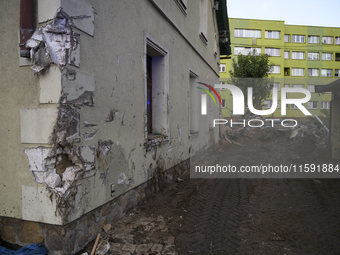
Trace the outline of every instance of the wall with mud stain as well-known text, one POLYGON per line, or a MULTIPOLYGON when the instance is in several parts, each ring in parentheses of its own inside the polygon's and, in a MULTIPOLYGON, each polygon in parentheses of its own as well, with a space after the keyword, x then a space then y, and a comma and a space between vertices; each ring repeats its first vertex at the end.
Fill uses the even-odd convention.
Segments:
MULTIPOLYGON (((18 66, 18 57, 14 49, 5 53, 8 62, 1 61, 1 66, 12 70, 12 74, 5 74, 4 81, 11 81, 11 86, 2 89, 15 100, 3 99, 8 107, 1 110, 10 121, 1 127, 1 136, 7 147, 2 146, 0 158, 3 180, 0 191, 3 196, 0 215, 28 220, 60 225, 70 222, 149 180, 157 173, 164 171, 188 159, 192 155, 218 143, 218 129, 212 127, 212 118, 218 118, 219 108, 210 101, 208 115, 200 116, 200 102, 193 109, 191 100, 200 100, 200 96, 192 98, 194 88, 190 86, 190 79, 213 85, 218 83, 218 69, 219 55, 214 53, 218 47, 218 33, 211 1, 207 1, 208 10, 207 15, 208 31, 206 35, 207 41, 203 41, 200 35, 200 3, 188 1, 187 14, 183 13, 175 1, 144 0, 140 1, 90 1, 84 0, 56 1, 50 0, 48 5, 45 1, 38 1, 38 28, 26 45, 31 51, 31 66, 18 66), (148 129, 147 94, 147 55, 153 60, 153 92, 152 135, 148 129), (190 119, 196 113, 196 130, 193 134, 190 119)), ((9 24, 5 28, 11 39, 15 41, 17 16, 6 15, 9 24)), ((15 13, 19 7, 17 2, 0 4, 15 13)))

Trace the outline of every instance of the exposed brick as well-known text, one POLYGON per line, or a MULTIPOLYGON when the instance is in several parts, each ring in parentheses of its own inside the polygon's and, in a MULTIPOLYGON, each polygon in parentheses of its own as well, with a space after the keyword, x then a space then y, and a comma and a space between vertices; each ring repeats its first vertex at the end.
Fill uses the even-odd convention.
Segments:
POLYGON ((87 235, 82 234, 84 233, 79 233, 78 238, 77 236, 77 240, 79 248, 83 248, 86 244, 88 240, 86 236, 87 235))
POLYGON ((22 220, 21 219, 17 219, 13 218, 9 220, 9 223, 14 225, 18 225, 21 224, 22 220))
POLYGON ((14 243, 16 242, 16 238, 15 229, 11 226, 6 226, 3 228, 2 235, 2 239, 5 241, 9 242, 14 243))
POLYGON ((23 222, 19 228, 18 237, 19 235, 19 240, 23 243, 28 244, 35 243, 39 244, 43 242, 44 239, 42 234, 41 232, 41 228, 39 224, 34 222, 23 222))
POLYGON ((118 197, 116 201, 119 206, 123 205, 122 204, 120 197, 119 199, 118 197))
POLYGON ((106 216, 107 215, 111 212, 111 203, 108 203, 103 207, 102 212, 102 217, 106 216))
POLYGON ((88 214, 87 217, 87 225, 88 227, 93 225, 95 221, 95 216, 93 212, 92 212, 88 214))
POLYGON ((51 228, 47 231, 46 236, 46 245, 49 251, 58 251, 62 250, 63 247, 62 242, 62 238, 60 234, 53 228, 51 228))
POLYGON ((141 194, 145 191, 144 190, 142 186, 138 186, 137 191, 140 195, 141 194))
POLYGON ((72 253, 73 255, 72 251, 73 253, 76 247, 75 243, 76 239, 76 233, 74 232, 72 233, 70 233, 66 236, 65 241, 63 245, 64 252, 68 253, 72 253))

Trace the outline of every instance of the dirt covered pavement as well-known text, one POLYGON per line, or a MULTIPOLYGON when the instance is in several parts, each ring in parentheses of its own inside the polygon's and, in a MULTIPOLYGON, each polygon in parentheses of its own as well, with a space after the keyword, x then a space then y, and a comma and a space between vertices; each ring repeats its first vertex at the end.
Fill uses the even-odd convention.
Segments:
MULTIPOLYGON (((286 254, 340 254, 340 179, 307 178, 303 179, 265 179, 261 178, 247 179, 191 179, 188 173, 159 193, 147 199, 145 203, 112 227, 108 233, 104 233, 111 245, 110 254, 143 254, 137 252, 123 253, 112 248, 127 243, 137 246, 143 244, 153 245, 157 244, 160 248, 159 253, 148 250, 145 254, 286 254)), ((291 134, 270 129, 253 130, 248 131, 237 137, 233 137, 233 145, 226 141, 221 144, 214 157, 210 157, 207 163, 216 162, 235 164, 241 162, 248 165, 261 163, 264 159, 274 163, 293 162, 298 164, 303 161, 314 160, 337 163, 326 158, 325 152, 320 149, 316 150, 315 143, 311 141, 307 134, 291 139, 291 134)))

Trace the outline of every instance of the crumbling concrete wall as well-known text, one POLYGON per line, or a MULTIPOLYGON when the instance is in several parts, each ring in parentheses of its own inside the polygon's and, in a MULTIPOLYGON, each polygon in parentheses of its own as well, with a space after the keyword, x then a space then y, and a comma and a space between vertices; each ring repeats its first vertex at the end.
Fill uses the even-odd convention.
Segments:
MULTIPOLYGON (((10 110, 2 109, 1 113, 14 121, 1 126, 1 137, 10 148, 1 147, 2 154, 0 159, 4 184, 0 186, 1 193, 5 194, 0 215, 56 225, 65 225, 77 220, 82 216, 154 178, 159 184, 167 178, 164 171, 185 161, 194 153, 214 145, 218 140, 218 130, 209 127, 209 116, 200 116, 198 123, 200 128, 199 134, 190 137, 189 114, 190 89, 189 85, 190 69, 198 75, 197 81, 212 84, 218 83, 218 56, 213 55, 217 42, 213 12, 208 13, 209 32, 208 43, 203 43, 193 27, 199 30, 199 4, 190 1, 190 15, 185 16, 174 1, 115 1, 83 0, 51 1, 47 7, 44 1, 38 1, 38 29, 28 43, 31 49, 33 71, 29 66, 20 67, 6 54, 1 64, 4 69, 8 65, 16 71, 3 77, 11 85, 3 88, 14 101, 4 98, 10 110), (161 117, 167 134, 155 134, 152 138, 146 131, 146 54, 152 54, 153 47, 162 52, 168 68, 164 68, 164 86, 161 117), (52 13, 48 6, 59 6, 52 13), (15 72, 18 77, 13 78, 15 72)), ((6 3, 6 7, 14 12, 19 5, 6 3)), ((219 110, 216 106, 211 111, 217 118, 219 110)), ((17 22, 15 15, 8 19, 17 22)), ((9 34, 13 40, 13 33, 9 30, 9 34)), ((159 191, 156 185, 153 191, 159 191)))

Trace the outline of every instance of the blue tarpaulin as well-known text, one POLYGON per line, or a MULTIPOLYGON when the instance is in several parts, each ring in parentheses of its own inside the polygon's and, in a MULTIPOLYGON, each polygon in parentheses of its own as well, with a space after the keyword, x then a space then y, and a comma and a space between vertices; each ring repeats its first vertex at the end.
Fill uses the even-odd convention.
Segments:
POLYGON ((0 246, 0 255, 46 255, 48 250, 41 245, 34 244, 30 244, 30 245, 25 246, 20 249, 16 251, 10 250, 0 246))

